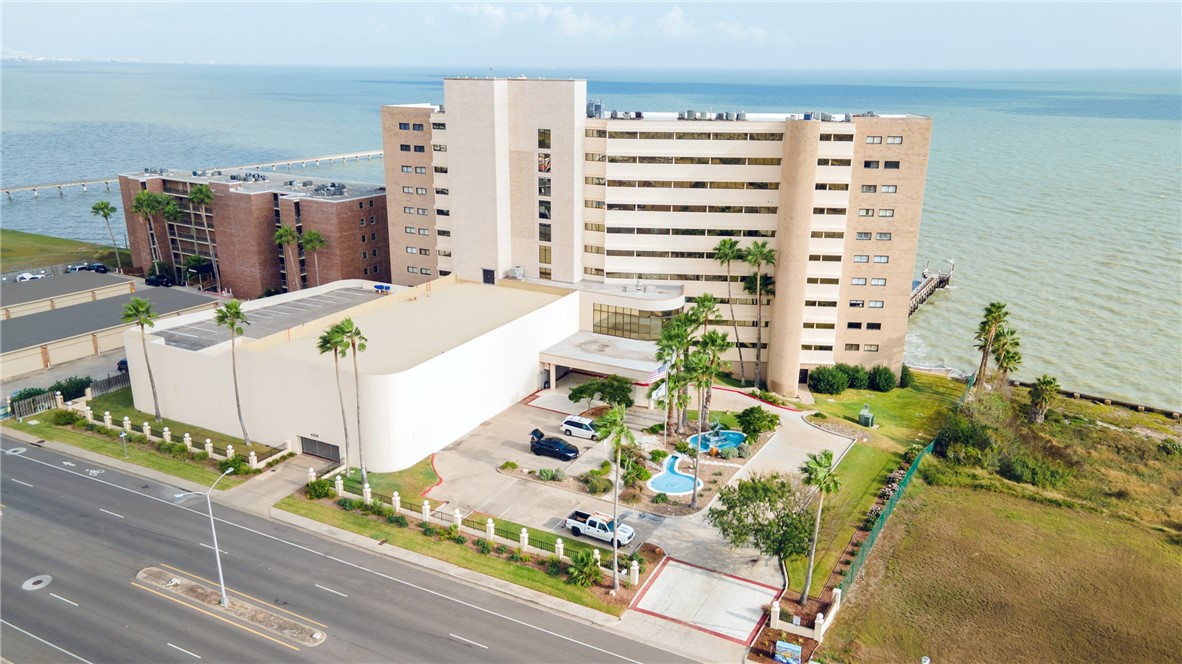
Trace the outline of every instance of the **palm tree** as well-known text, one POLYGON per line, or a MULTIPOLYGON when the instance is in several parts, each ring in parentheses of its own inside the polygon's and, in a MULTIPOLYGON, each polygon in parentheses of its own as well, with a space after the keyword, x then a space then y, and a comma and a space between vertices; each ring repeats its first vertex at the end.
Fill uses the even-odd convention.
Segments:
MULTIPOLYGON (((161 212, 164 219, 168 222, 175 224, 183 219, 183 212, 175 200, 168 195, 160 194, 163 203, 161 212)), ((173 269, 174 274, 172 275, 174 279, 177 277, 176 268, 174 264, 173 269)), ((162 256, 159 260, 167 265, 162 256)))
POLYGON ((300 289, 300 271, 298 261, 298 248, 296 257, 291 257, 289 250, 293 246, 298 247, 299 241, 299 236, 294 227, 286 226, 281 226, 275 233, 273 237, 275 243, 283 248, 285 259, 287 290, 292 292, 300 289))
MULTIPOLYGON (((619 505, 621 462, 622 450, 625 444, 634 445, 636 441, 633 433, 627 426, 625 422, 626 408, 620 403, 611 408, 595 422, 595 426, 601 433, 606 445, 614 445, 616 451, 613 514, 613 528, 619 528, 619 505)), ((619 571, 618 538, 613 536, 613 592, 619 590, 619 571)))
POLYGON ((997 370, 997 383, 1004 386, 1010 372, 1016 370, 1023 360, 1019 351, 1020 345, 1019 337, 1013 328, 1007 326, 1001 328, 997 331, 991 351, 997 370))
POLYGON ((319 338, 317 344, 318 351, 322 354, 332 352, 334 361, 334 370, 338 391, 344 435, 344 456, 343 463, 347 471, 349 467, 349 453, 348 426, 339 367, 339 358, 346 355, 349 343, 344 337, 339 324, 329 327, 319 338))
POLYGON ((133 202, 131 211, 141 217, 148 231, 153 274, 158 274, 159 250, 152 227, 153 217, 163 211, 165 203, 164 196, 142 189, 136 196, 133 202))
POLYGON ((722 354, 731 348, 732 344, 726 333, 716 330, 712 330, 704 333, 697 343, 698 350, 706 354, 708 361, 708 369, 711 374, 704 398, 700 403, 699 416, 708 423, 713 389, 713 384, 719 375, 729 367, 729 363, 722 359, 722 354))
POLYGON ((750 280, 754 286, 754 292, 757 302, 757 337, 755 371, 755 387, 758 389, 762 387, 762 367, 761 369, 763 295, 765 291, 765 281, 762 269, 764 265, 773 266, 776 260, 776 252, 768 246, 767 241, 756 241, 745 251, 745 260, 753 269, 755 278, 750 280))
MULTIPOLYGON (((660 337, 657 342, 657 360, 662 362, 667 366, 666 379, 669 403, 677 402, 682 386, 677 382, 676 375, 683 371, 686 350, 689 346, 691 337, 689 316, 682 313, 674 316, 667 321, 661 329, 660 337)), ((679 413, 678 422, 682 421, 679 413)))
POLYGON ((117 264, 117 272, 122 273, 121 259, 118 246, 115 241, 112 228, 109 221, 110 217, 118 210, 109 201, 98 201, 91 208, 92 215, 97 216, 101 216, 106 224, 114 251, 117 264))
POLYGON ((698 331, 698 329, 708 325, 719 320, 718 301, 716 297, 711 294, 707 293, 695 298, 694 306, 689 311, 691 326, 691 334, 698 331))
POLYGON ((146 339, 145 326, 154 328, 154 320, 158 316, 154 313, 152 303, 143 298, 133 297, 123 310, 122 321, 126 323, 132 323, 138 326, 140 330, 145 363, 150 383, 154 405, 154 417, 156 422, 161 422, 161 416, 154 377, 146 347, 146 339))
POLYGON ((806 462, 800 467, 800 471, 804 476, 804 485, 816 487, 818 501, 813 534, 811 542, 805 583, 800 602, 802 606, 807 604, 814 566, 816 546, 820 528, 824 497, 837 491, 840 487, 840 478, 836 475, 833 454, 832 450, 825 450, 819 453, 808 453, 806 462))
POLYGON ((209 221, 206 217, 206 208, 213 205, 213 193, 208 184, 198 184, 193 186, 189 193, 189 199, 190 205, 199 209, 206 236, 206 240, 209 247, 210 255, 215 281, 215 286, 219 292, 221 291, 220 272, 216 256, 216 250, 209 227, 209 221))
POLYGON ((242 411, 236 367, 236 355, 235 350, 236 338, 243 333, 242 325, 250 325, 245 313, 241 308, 241 303, 236 300, 230 300, 215 311, 215 321, 218 326, 226 327, 230 331, 231 343, 230 349, 231 355, 234 392, 237 410, 245 446, 249 449, 250 441, 242 411))
POLYGON ((740 377, 743 385, 746 386, 745 369, 742 357, 742 346, 738 343, 739 335, 737 321, 734 310, 731 286, 732 281, 731 274, 731 263, 737 261, 745 261, 745 252, 740 247, 737 240, 730 238, 723 238, 713 249, 715 260, 726 268, 727 297, 736 345, 738 352, 740 367, 740 377))
POLYGON ((701 452, 701 444, 704 427, 708 426, 709 408, 714 381, 724 369, 725 364, 720 355, 727 350, 731 344, 725 333, 715 330, 705 332, 698 341, 696 350, 690 355, 687 364, 687 373, 691 378, 698 390, 698 436, 696 444, 690 447, 694 454, 694 483, 690 508, 697 508, 699 467, 698 458, 701 452))
POLYGON ((339 325, 341 338, 346 344, 340 351, 341 357, 346 357, 351 350, 353 359, 355 379, 356 412, 357 420, 357 435, 359 455, 359 462, 363 485, 368 484, 366 468, 364 462, 364 450, 362 438, 360 385, 358 363, 358 354, 366 350, 367 339, 362 334, 360 328, 356 326, 352 318, 345 318, 339 325))
POLYGON ((309 230, 302 235, 302 244, 305 251, 313 256, 315 269, 316 285, 320 286, 320 281, 318 267, 318 251, 327 246, 327 240, 321 233, 315 230, 309 230))
POLYGON ((208 263, 208 259, 200 255, 192 255, 185 258, 183 265, 185 279, 185 283, 189 284, 193 276, 197 276, 199 280, 199 284, 203 286, 203 275, 199 274, 195 275, 188 270, 200 267, 208 263))
POLYGON ((1029 422, 1037 424, 1042 423, 1049 407, 1060 388, 1056 379, 1044 374, 1032 386, 1030 392, 1029 422))
POLYGON ((994 340, 999 329, 1004 326, 1009 314, 1004 303, 998 302, 991 302, 985 307, 983 319, 975 336, 977 342, 976 347, 982 354, 978 370, 975 379, 976 383, 973 390, 979 394, 983 387, 994 340))

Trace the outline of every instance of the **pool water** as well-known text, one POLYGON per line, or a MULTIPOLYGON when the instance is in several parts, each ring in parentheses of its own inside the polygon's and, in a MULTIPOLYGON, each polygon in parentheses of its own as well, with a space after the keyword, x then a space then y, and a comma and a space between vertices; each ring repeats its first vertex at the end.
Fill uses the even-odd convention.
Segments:
MULTIPOLYGON (((684 457, 676 454, 667 458, 662 472, 650 479, 648 483, 649 488, 655 492, 671 495, 685 495, 693 492, 693 476, 682 473, 677 470, 678 462, 684 457)), ((698 485, 699 489, 703 486, 700 479, 698 485)))
MULTIPOLYGON (((747 436, 740 431, 730 430, 724 430, 716 433, 710 432, 706 432, 700 435, 702 439, 698 449, 704 452, 712 448, 722 449, 733 448, 744 442, 747 436)), ((695 434, 688 439, 691 445, 697 443, 699 439, 699 434, 695 434)))

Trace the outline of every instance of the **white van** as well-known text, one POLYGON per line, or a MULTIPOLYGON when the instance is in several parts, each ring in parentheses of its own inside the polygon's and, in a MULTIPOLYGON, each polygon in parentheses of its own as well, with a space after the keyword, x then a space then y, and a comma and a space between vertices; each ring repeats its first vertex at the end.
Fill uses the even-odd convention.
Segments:
POLYGON ((567 417, 563 422, 561 428, 564 434, 568 436, 576 436, 586 438, 595 441, 599 439, 599 435, 593 424, 593 420, 589 418, 571 415, 567 417))

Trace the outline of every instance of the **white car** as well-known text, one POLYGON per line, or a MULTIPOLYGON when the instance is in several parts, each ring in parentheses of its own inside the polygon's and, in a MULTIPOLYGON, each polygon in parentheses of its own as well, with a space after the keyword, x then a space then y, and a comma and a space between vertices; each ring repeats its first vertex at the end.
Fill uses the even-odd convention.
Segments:
POLYGON ((27 281, 43 279, 47 275, 43 274, 34 274, 29 272, 25 272, 18 275, 15 280, 18 282, 27 282, 27 281))
POLYGON ((577 416, 568 416, 561 425, 561 429, 565 435, 581 437, 595 441, 599 439, 599 435, 593 424, 593 420, 589 418, 577 416))

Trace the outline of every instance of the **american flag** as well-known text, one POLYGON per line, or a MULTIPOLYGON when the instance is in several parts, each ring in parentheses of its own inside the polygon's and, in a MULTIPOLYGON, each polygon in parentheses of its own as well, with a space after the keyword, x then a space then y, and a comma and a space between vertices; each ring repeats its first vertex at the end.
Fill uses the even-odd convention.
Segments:
POLYGON ((643 384, 651 384, 659 380, 664 377, 668 368, 668 363, 663 363, 646 377, 643 384))

